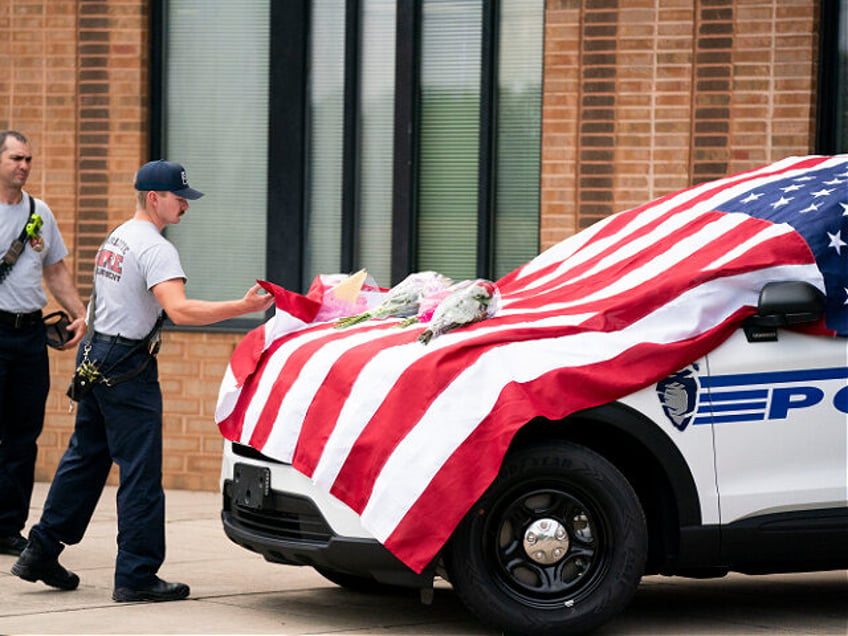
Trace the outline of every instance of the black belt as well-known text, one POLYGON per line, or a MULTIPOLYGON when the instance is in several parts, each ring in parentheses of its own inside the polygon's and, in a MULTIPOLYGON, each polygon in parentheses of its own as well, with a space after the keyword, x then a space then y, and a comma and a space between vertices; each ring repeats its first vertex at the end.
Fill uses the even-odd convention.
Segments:
POLYGON ((137 346, 143 343, 143 339, 130 339, 115 335, 116 336, 95 332, 93 335, 93 341, 106 342, 127 346, 137 346))
POLYGON ((0 322, 16 329, 19 329, 29 327, 39 323, 42 319, 42 311, 40 310, 28 313, 13 313, 0 310, 0 322))

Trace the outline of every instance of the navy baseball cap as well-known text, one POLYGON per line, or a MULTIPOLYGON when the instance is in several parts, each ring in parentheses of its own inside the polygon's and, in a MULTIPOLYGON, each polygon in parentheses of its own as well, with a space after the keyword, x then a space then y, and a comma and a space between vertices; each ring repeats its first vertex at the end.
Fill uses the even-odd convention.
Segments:
POLYGON ((186 199, 195 200, 205 195, 201 192, 189 187, 185 170, 182 165, 164 160, 159 160, 146 163, 137 171, 134 188, 138 191, 169 191, 186 199))

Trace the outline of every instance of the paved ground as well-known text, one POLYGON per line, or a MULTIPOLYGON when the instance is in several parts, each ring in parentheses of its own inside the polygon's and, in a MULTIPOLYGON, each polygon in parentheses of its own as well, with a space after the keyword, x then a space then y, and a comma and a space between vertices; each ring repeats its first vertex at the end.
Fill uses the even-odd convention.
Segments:
MULTIPOLYGON (((61 562, 81 576, 81 588, 72 592, 53 591, 42 584, 27 583, 9 574, 14 557, 0 555, 0 634, 154 634, 248 634, 271 633, 290 635, 387 634, 492 634, 466 612, 446 583, 439 583, 432 606, 420 605, 417 595, 371 596, 351 593, 324 580, 311 569, 273 565, 231 543, 221 532, 218 494, 176 491, 168 492, 168 558, 160 574, 165 578, 191 584, 192 596, 186 601, 156 604, 115 604, 111 599, 115 536, 114 488, 108 488, 83 543, 65 550, 61 562)), ((705 581, 647 576, 628 610, 597 633, 602 636, 631 634, 656 635, 848 635, 848 572, 760 577, 733 576, 705 581)), ((37 484, 32 520, 36 520, 46 493, 46 484, 37 484)))

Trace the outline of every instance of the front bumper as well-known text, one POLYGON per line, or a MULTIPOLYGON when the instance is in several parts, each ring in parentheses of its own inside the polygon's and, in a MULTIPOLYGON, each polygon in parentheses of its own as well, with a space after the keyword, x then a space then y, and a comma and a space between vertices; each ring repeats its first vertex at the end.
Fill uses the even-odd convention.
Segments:
POLYGON ((306 565, 368 578, 389 585, 420 588, 431 587, 435 568, 428 567, 420 574, 415 573, 360 527, 355 513, 336 500, 324 501, 329 496, 322 492, 311 493, 312 483, 288 465, 257 459, 255 450, 245 458, 228 446, 225 452, 222 486, 222 523, 226 536, 238 545, 260 554, 268 561, 292 565, 306 565), (267 470, 269 486, 259 500, 246 503, 242 484, 236 484, 235 473, 245 465, 261 470, 267 470), (336 526, 348 530, 347 535, 336 531, 322 511, 322 504, 336 526))

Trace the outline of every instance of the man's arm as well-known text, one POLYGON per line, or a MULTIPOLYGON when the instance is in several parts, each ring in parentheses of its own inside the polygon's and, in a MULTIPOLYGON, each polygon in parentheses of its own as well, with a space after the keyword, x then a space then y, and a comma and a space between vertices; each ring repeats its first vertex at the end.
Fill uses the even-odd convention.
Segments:
POLYGON ((187 298, 185 292, 185 282, 181 279, 171 279, 153 286, 152 291, 170 319, 176 325, 205 325, 229 319, 248 313, 264 311, 273 304, 273 296, 261 292, 262 288, 257 284, 250 288, 243 298, 238 300, 220 301, 207 301, 187 298))
POLYGON ((85 316, 86 310, 63 259, 51 265, 44 266, 43 273, 46 285, 53 296, 66 311, 71 315, 72 321, 68 328, 74 335, 61 349, 73 348, 83 337, 86 331, 85 316))

